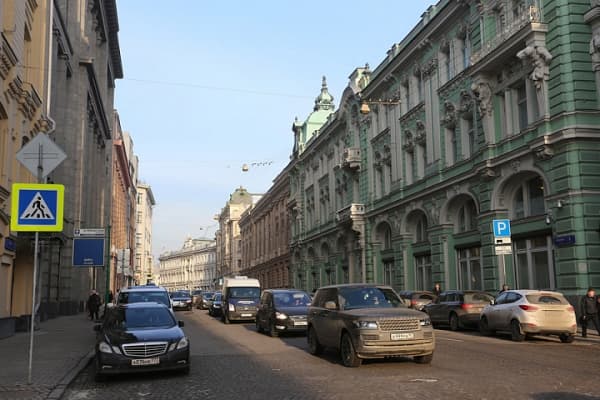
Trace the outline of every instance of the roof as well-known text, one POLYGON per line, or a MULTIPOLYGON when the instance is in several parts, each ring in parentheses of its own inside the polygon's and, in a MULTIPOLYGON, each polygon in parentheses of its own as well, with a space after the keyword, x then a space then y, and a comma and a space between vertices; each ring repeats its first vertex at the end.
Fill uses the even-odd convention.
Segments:
POLYGON ((306 293, 306 291, 301 289, 287 288, 269 288, 271 289, 266 289, 263 291, 267 291, 275 293, 294 293, 301 292, 306 293))
POLYGON ((164 304, 156 302, 138 302, 134 303, 127 303, 123 304, 123 303, 117 305, 116 307, 119 308, 127 309, 131 308, 135 309, 152 308, 164 308, 168 310, 169 308, 164 304))
POLYGON ((167 291, 164 287, 160 286, 152 285, 145 285, 141 286, 132 286, 125 288, 121 289, 120 292, 139 291, 163 291, 167 292, 167 291))
POLYGON ((350 283, 346 284, 342 284, 332 285, 321 287, 317 290, 333 288, 356 288, 375 287, 379 288, 383 287, 387 288, 391 288, 391 286, 382 284, 362 283, 350 283))

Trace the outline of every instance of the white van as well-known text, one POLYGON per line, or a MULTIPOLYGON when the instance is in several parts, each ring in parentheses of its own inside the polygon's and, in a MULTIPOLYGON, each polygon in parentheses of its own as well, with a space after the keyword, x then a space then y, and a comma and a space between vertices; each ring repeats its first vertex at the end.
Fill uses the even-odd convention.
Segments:
POLYGON ((226 324, 233 320, 254 321, 256 317, 257 310, 260 299, 260 283, 258 279, 250 278, 243 276, 237 276, 235 277, 226 277, 223 279, 222 296, 222 321, 226 324))

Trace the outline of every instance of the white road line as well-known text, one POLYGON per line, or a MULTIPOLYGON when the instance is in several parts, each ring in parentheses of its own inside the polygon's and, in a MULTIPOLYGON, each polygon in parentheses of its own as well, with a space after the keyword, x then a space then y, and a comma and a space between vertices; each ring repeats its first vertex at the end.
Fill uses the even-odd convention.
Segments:
POLYGON ((460 342, 464 342, 464 340, 449 338, 439 337, 436 339, 440 339, 449 341, 460 342))

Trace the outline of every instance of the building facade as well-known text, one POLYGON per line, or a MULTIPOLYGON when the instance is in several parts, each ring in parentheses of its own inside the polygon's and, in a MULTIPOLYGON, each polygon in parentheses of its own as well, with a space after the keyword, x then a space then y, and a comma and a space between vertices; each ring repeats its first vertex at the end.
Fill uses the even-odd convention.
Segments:
POLYGON ((156 203, 150 185, 138 181, 136 189, 137 194, 136 203, 136 221, 135 244, 135 260, 134 268, 135 274, 140 276, 138 283, 145 284, 148 279, 153 280, 153 264, 152 241, 152 222, 153 208, 156 203))
POLYGON ((304 152, 295 154, 291 175, 292 265, 294 284, 310 289, 329 282, 384 282, 401 289, 430 289, 436 281, 446 288, 497 290, 505 282, 512 288, 555 288, 569 295, 582 294, 588 286, 600 286, 600 159, 596 155, 600 146, 598 79, 598 2, 570 0, 564 6, 552 1, 515 0, 463 1, 442 0, 428 9, 411 32, 388 51, 386 59, 372 72, 364 68, 343 94, 340 108, 305 146, 304 152), (509 219, 513 230, 508 248, 497 248, 491 222, 496 219, 509 219), (370 105, 370 112, 361 115, 362 104, 370 105))
POLYGON ((36 178, 16 160, 16 153, 38 133, 49 131, 55 127, 49 116, 50 97, 49 92, 51 75, 48 71, 50 58, 52 31, 51 11, 48 2, 27 2, 14 0, 0 2, 0 22, 2 26, 0 37, 0 87, 3 94, 0 99, 0 337, 15 330, 13 317, 31 313, 31 304, 33 261, 33 253, 31 249, 29 235, 10 232, 10 197, 12 184, 19 182, 36 182, 36 178), (5 323, 10 326, 5 329, 5 323))
POLYGON ((290 287, 289 275, 290 257, 289 247, 290 235, 289 215, 287 205, 289 194, 289 173, 287 167, 276 177, 271 188, 265 193, 257 203, 244 211, 239 221, 241 244, 241 263, 242 267, 241 274, 247 276, 259 279, 263 288, 281 288, 290 287))
POLYGON ((209 290, 214 288, 216 273, 216 241, 208 239, 194 239, 188 238, 180 250, 166 252, 160 255, 159 260, 159 276, 158 283, 170 291, 179 290, 191 290, 196 289, 209 290))
POLYGON ((230 196, 229 200, 218 215, 214 218, 218 220, 219 228, 215 234, 216 242, 216 259, 217 277, 219 278, 230 275, 238 275, 242 269, 242 250, 239 223, 240 217, 244 211, 258 200, 258 196, 250 193, 243 187, 238 187, 230 196))

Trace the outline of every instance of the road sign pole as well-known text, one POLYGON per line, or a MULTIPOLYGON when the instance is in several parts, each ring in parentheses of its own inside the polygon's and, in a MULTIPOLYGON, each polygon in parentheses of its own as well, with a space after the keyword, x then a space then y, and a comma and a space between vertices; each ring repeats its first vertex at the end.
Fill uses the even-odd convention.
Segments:
POLYGON ((111 238, 111 226, 112 225, 108 224, 107 231, 107 242, 105 242, 106 255, 105 262, 106 272, 105 295, 105 304, 108 304, 109 298, 110 285, 111 273, 110 268, 111 270, 111 256, 110 252, 111 252, 110 248, 111 238))

